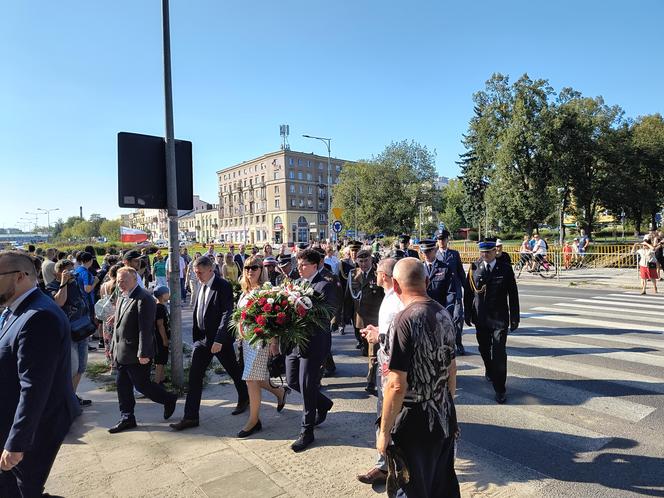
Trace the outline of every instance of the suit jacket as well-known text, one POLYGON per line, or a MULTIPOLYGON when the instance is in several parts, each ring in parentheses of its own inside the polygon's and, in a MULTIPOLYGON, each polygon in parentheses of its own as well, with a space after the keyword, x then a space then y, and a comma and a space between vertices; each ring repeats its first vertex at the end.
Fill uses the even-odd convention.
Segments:
MULTIPOLYGON (((315 292, 323 296, 325 301, 331 309, 332 318, 331 321, 334 320, 341 303, 342 295, 342 291, 340 283, 337 277, 328 270, 323 267, 310 282, 315 292)), ((319 329, 316 333, 325 332, 330 332, 330 325, 329 326, 319 329)))
POLYGON ((512 267, 497 259, 493 270, 488 278, 483 264, 479 261, 472 263, 466 281, 464 301, 467 318, 478 327, 497 329, 513 328, 519 324, 520 318, 518 290, 512 267))
POLYGON ((139 363, 138 357, 153 358, 155 353, 154 334, 156 311, 156 302, 150 293, 138 285, 127 298, 120 296, 116 304, 114 333, 111 343, 111 350, 112 358, 119 364, 127 365, 139 363))
POLYGON ((384 292, 383 288, 377 285, 375 269, 369 269, 366 279, 363 279, 363 273, 358 266, 351 274, 350 284, 346 286, 345 292, 344 309, 344 314, 352 318, 355 327, 360 329, 365 327, 370 324, 374 325, 378 325, 378 312, 384 296, 384 292), (359 294, 359 298, 355 299, 352 297, 359 294))
POLYGON ((463 289, 465 285, 466 276, 459 252, 453 249, 448 248, 445 252, 444 258, 439 249, 437 256, 438 259, 447 264, 448 270, 451 274, 453 281, 453 285, 455 289, 455 303, 453 312, 448 309, 452 315, 454 324, 461 329, 463 326, 464 315, 463 296, 463 289))
POLYGON ((64 313, 53 300, 37 288, 15 310, 5 324, 0 334, 0 447, 15 452, 35 451, 38 455, 41 444, 63 440, 73 420, 80 412, 72 387, 70 324, 64 313))
POLYGON ((248 257, 245 252, 244 256, 243 254, 235 254, 234 257, 234 261, 238 267, 239 269, 240 274, 242 274, 244 266, 244 262, 248 257))
POLYGON ((331 304, 333 303, 333 308, 334 308, 331 320, 331 324, 334 329, 341 324, 343 309, 344 290, 338 277, 330 270, 326 267, 324 267, 320 270, 319 275, 328 282, 332 282, 335 292, 334 300, 332 301, 326 298, 326 301, 331 304))
POLYGON ((193 314, 193 323, 192 334, 194 342, 204 342, 210 347, 214 341, 221 344, 233 342, 233 334, 229 327, 229 322, 233 311, 234 303, 231 283, 215 275, 206 297, 207 305, 205 309, 204 317, 202 325, 198 323, 198 301, 200 294, 200 286, 196 298, 193 314))
MULTIPOLYGON (((428 275, 427 295, 443 306, 447 310, 451 317, 458 321, 458 313, 461 312, 461 319, 463 321, 462 308, 456 304, 462 300, 462 293, 461 286, 454 277, 452 269, 440 259, 435 259, 432 264, 431 271, 428 275)), ((427 269, 426 262, 423 263, 427 269)))

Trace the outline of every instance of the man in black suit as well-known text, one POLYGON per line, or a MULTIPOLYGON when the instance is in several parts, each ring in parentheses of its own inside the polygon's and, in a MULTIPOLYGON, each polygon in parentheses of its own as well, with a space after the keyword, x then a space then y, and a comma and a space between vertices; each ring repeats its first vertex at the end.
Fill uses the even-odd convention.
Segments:
POLYGON ((52 465, 74 418, 80 413, 71 382, 71 349, 69 321, 62 310, 36 287, 37 275, 32 258, 26 254, 9 251, 0 253, 0 306, 6 307, 0 316, 0 415, 0 440, 3 449, 0 459, 0 497, 41 497, 52 465))
MULTIPOLYGON (((323 327, 313 330, 306 348, 295 347, 286 358, 286 375, 288 386, 302 394, 304 404, 301 435, 290 447, 296 452, 304 451, 314 440, 314 426, 319 425, 325 421, 327 414, 334 404, 329 398, 320 392, 320 374, 321 366, 330 352, 331 344, 331 325, 327 323, 323 327)), ((336 279, 331 275, 319 270, 321 259, 320 254, 311 248, 298 252, 298 270, 302 281, 310 282, 315 292, 323 296, 331 309, 332 315, 336 312, 339 297, 336 279)))
POLYGON ((246 249, 244 243, 239 246, 239 253, 234 255, 234 260, 236 264, 238 267, 240 275, 242 274, 244 265, 244 261, 246 260, 248 256, 246 253, 246 249))
POLYGON ((281 285, 286 279, 293 281, 297 280, 299 278, 299 274, 296 268, 293 268, 292 259, 291 255, 281 254, 277 257, 278 265, 278 270, 276 280, 276 285, 281 285))
POLYGON ((150 380, 150 363, 155 354, 154 335, 156 308, 156 302, 150 293, 140 286, 138 273, 132 268, 124 267, 117 271, 117 285, 121 293, 117 303, 114 319, 114 331, 110 346, 112 358, 117 368, 116 378, 117 392, 121 415, 121 420, 108 431, 113 434, 136 427, 134 412, 135 405, 134 388, 153 401, 164 405, 164 419, 170 418, 176 408, 177 396, 150 380))
POLYGON ((481 259, 471 264, 466 281, 464 300, 465 320, 468 325, 475 324, 477 340, 486 371, 485 375, 488 381, 492 382, 495 392, 495 399, 500 405, 506 402, 506 384, 507 366, 506 341, 508 330, 513 331, 518 328, 520 319, 518 290, 512 267, 496 257, 496 247, 495 240, 488 239, 479 243, 481 259))
POLYGON ((406 257, 410 257, 419 258, 419 254, 413 249, 409 248, 411 239, 410 235, 404 234, 400 236, 400 248, 404 253, 406 257))
POLYGON ((203 381, 207 368, 215 355, 232 380, 238 393, 238 403, 232 415, 243 413, 249 405, 249 399, 246 383, 242 379, 242 370, 237 361, 234 348, 234 334, 228 327, 234 304, 231 284, 214 273, 212 261, 205 255, 194 260, 194 272, 200 283, 194 306, 193 326, 192 333, 194 346, 189 374, 189 389, 185 403, 184 418, 179 422, 170 425, 175 431, 199 426, 199 413, 203 381))

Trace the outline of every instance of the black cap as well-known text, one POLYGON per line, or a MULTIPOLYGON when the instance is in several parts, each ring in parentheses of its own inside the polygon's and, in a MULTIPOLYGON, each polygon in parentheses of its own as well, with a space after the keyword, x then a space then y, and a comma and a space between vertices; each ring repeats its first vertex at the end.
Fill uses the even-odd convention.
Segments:
POLYGON ((309 247, 309 243, 303 242, 301 242, 297 244, 298 249, 301 250, 307 249, 309 247))
POLYGON ((444 229, 437 237, 437 240, 444 240, 449 239, 450 235, 450 233, 448 230, 444 229))
POLYGON ((348 247, 352 250, 360 250, 362 247, 362 243, 358 241, 354 240, 348 244, 348 247))
POLYGON ((136 259, 141 257, 141 253, 139 251, 135 250, 129 250, 124 253, 123 258, 125 260, 131 260, 136 259))
POLYGON ((282 254, 280 254, 277 258, 279 268, 280 267, 284 267, 292 263, 292 259, 290 255, 282 254))
POLYGON ((419 247, 421 251, 425 251, 433 249, 435 249, 437 244, 435 240, 427 239, 423 240, 420 240, 419 247))
POLYGON ((410 239, 411 239, 410 235, 404 234, 403 234, 399 236, 399 238, 401 243, 410 243, 410 239))
POLYGON ((405 257, 405 252, 400 249, 395 249, 391 251, 389 257, 397 260, 401 259, 405 257))

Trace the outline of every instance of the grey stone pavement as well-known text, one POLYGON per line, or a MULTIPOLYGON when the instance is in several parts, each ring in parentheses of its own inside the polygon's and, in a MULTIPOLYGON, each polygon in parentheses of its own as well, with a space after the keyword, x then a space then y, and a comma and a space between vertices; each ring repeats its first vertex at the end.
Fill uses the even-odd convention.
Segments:
MULTIPOLYGON (((302 404, 298 393, 292 393, 283 412, 276 413, 276 400, 265 391, 261 411, 262 431, 247 439, 239 440, 234 435, 243 427, 247 414, 231 416, 236 400, 236 392, 226 378, 213 375, 203 393, 200 427, 181 432, 173 432, 162 418, 162 407, 144 399, 137 400, 136 416, 139 428, 112 436, 106 430, 120 418, 116 394, 85 378, 78 393, 94 402, 75 422, 58 456, 46 487, 46 492, 67 497, 279 497, 283 496, 330 497, 366 497, 384 494, 384 487, 373 488, 358 482, 354 476, 371 468, 375 458, 373 424, 375 420, 376 398, 364 393, 366 361, 355 349, 353 336, 349 327, 347 335, 333 335, 333 347, 337 364, 337 376, 324 380, 324 388, 335 404, 326 422, 316 430, 316 443, 304 453, 294 454, 289 446, 299 432, 302 404)), ((550 478, 464 440, 462 432, 456 465, 463 497, 508 496, 542 496, 543 489, 552 483, 550 478)), ((620 287, 636 281, 634 270, 607 274, 606 270, 585 281, 575 281, 575 285, 609 285, 620 287)), ((531 278, 527 283, 570 285, 570 280, 553 281, 531 278)), ((184 400, 180 398, 172 422, 182 416, 184 400)), ((102 361, 102 353, 92 353, 89 361, 102 361)), ((460 368, 459 385, 463 385, 467 370, 460 368)), ((487 405, 486 410, 498 413, 499 405, 487 405)), ((185 307, 184 316, 191 316, 191 310, 185 307)))

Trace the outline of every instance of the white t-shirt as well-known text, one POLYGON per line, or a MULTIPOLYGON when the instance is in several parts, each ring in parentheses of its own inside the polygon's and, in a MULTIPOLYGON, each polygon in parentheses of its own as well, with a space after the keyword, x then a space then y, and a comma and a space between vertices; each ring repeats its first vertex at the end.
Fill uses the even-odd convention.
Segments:
POLYGON ((654 256, 654 251, 648 248, 639 248, 636 252, 639 256, 639 267, 648 267, 649 262, 654 256))
POLYGON ((542 239, 538 239, 540 240, 537 240, 533 248, 533 253, 537 255, 546 255, 547 253, 546 244, 544 240, 542 239))

